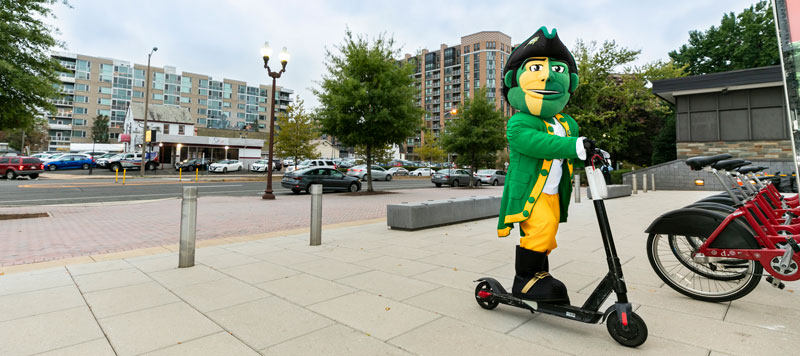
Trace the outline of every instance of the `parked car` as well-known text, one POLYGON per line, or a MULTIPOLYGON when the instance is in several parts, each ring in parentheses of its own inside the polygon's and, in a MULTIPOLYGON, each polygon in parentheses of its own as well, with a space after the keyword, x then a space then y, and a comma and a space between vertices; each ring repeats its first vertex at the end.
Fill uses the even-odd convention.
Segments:
POLYGON ((205 158, 194 158, 190 159, 187 159, 183 161, 177 163, 174 170, 191 171, 195 171, 195 169, 203 170, 207 170, 208 167, 211 163, 209 159, 205 158))
POLYGON ((119 154, 114 154, 110 156, 106 156, 98 158, 95 158, 96 165, 100 167, 107 168, 108 168, 111 163, 115 162, 119 162, 125 155, 124 153, 117 153, 119 154))
POLYGON ((409 175, 414 176, 430 176, 434 173, 436 172, 436 171, 426 167, 427 168, 422 168, 414 169, 416 170, 410 172, 409 175))
MULTIPOLYGON (((373 180, 383 180, 390 181, 393 175, 383 168, 376 165, 372 165, 370 170, 371 174, 373 180)), ((366 165, 359 165, 351 168, 347 169, 347 175, 350 176, 355 177, 361 180, 367 180, 367 172, 366 165)))
POLYGON ((276 171, 280 171, 283 167, 282 161, 279 159, 273 159, 273 167, 275 170, 276 171))
POLYGON ((505 180, 506 172, 501 170, 487 169, 484 169, 476 171, 475 176, 482 182, 480 183, 489 184, 495 186, 499 185, 503 185, 505 180))
MULTIPOLYGON (((268 164, 268 160, 259 160, 250 165, 250 171, 253 172, 266 172, 267 170, 268 164)), ((273 162, 273 168, 275 164, 273 162)))
POLYGON ((49 154, 46 158, 42 159, 40 159, 44 162, 55 160, 63 156, 68 154, 66 153, 56 153, 52 154, 49 154))
POLYGON ((344 159, 338 162, 335 162, 338 169, 339 168, 350 168, 354 166, 355 164, 354 160, 344 159))
POLYGON ((295 166, 286 166, 286 172, 308 168, 319 167, 325 167, 336 168, 335 163, 331 160, 321 160, 316 159, 312 160, 305 160, 301 162, 295 166))
POLYGON ((43 153, 38 153, 36 154, 31 155, 31 157, 40 159, 41 160, 45 159, 53 154, 43 153))
POLYGON ((440 187, 444 184, 454 187, 458 187, 462 185, 468 185, 471 178, 474 181, 475 185, 480 185, 480 180, 470 175, 469 171, 462 169, 444 169, 437 172, 431 177, 431 181, 435 184, 436 187, 440 187))
POLYGON ((85 155, 79 154, 67 154, 57 158, 53 160, 46 161, 43 165, 43 169, 54 171, 60 169, 88 169, 95 164, 90 157, 85 155))
POLYGON ((229 171, 241 171, 243 168, 243 163, 237 160, 222 160, 211 164, 208 168, 208 172, 226 173, 229 171))
POLYGON ((294 160, 292 159, 287 158, 282 161, 283 165, 287 167, 293 165, 294 165, 294 160))
POLYGON ((358 178, 347 176, 331 167, 324 167, 322 168, 309 168, 298 170, 284 174, 281 182, 281 186, 288 189, 297 194, 303 191, 308 191, 311 184, 322 184, 324 189, 345 190, 351 192, 357 192, 362 188, 358 178))
POLYGON ((108 151, 81 151, 80 154, 83 154, 88 156, 93 157, 96 159, 100 156, 104 155, 108 153, 108 151))
POLYGON ((394 176, 407 176, 409 175, 409 171, 402 167, 392 167, 387 170, 388 172, 394 176))
POLYGON ((27 157, 17 156, 15 157, 0 157, 0 175, 8 179, 13 179, 19 176, 27 176, 34 180, 44 171, 44 165, 37 157, 27 157))

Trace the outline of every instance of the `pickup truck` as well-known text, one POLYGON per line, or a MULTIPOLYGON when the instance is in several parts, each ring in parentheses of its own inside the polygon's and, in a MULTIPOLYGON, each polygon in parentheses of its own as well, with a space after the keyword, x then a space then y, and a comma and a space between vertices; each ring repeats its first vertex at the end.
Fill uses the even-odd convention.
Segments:
MULTIPOLYGON (((141 153, 124 153, 110 158, 105 164, 111 171, 127 169, 129 170, 134 169, 138 169, 141 165, 141 153)), ((160 164, 157 160, 159 155, 155 152, 147 153, 147 159, 145 165, 145 170, 155 170, 160 164)))

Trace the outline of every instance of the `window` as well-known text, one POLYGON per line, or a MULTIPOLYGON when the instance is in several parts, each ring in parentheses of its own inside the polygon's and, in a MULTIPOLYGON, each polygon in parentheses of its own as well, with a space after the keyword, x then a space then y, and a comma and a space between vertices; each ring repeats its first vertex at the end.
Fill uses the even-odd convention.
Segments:
POLYGON ((478 51, 480 49, 480 45, 479 43, 475 43, 473 46, 473 50, 476 51, 478 51))
POLYGON ((75 106, 73 110, 74 114, 87 114, 88 112, 87 108, 79 107, 75 106))
POLYGON ((154 93, 152 98, 155 100, 163 100, 163 94, 154 93))
POLYGON ((198 94, 204 96, 208 96, 208 90, 206 89, 198 89, 198 94))
POLYGON ((184 125, 178 125, 178 135, 184 135, 185 133, 185 129, 184 125))
POLYGON ((237 109, 241 110, 245 110, 245 104, 237 104, 237 109))
POLYGON ((77 71, 76 73, 76 77, 77 79, 90 80, 90 73, 88 72, 77 71))
POLYGON ((111 105, 111 99, 105 98, 98 98, 98 104, 105 105, 111 105))
POLYGON ((86 137, 86 132, 84 131, 72 131, 72 137, 78 137, 82 138, 86 137))
POLYGON ((208 100, 206 99, 198 99, 198 103, 203 106, 208 106, 208 100))
POLYGON ((180 100, 181 103, 191 103, 191 99, 188 97, 181 97, 180 100))
POLYGON ((82 96, 76 95, 74 98, 74 102, 87 103, 88 103, 88 97, 84 96, 82 96))
POLYGON ((74 87, 76 91, 89 91, 89 86, 85 84, 75 84, 75 87, 74 87))
POLYGON ((206 115, 207 113, 207 109, 205 108, 198 108, 197 113, 201 115, 206 115))
POLYGON ((133 93, 133 97, 136 98, 142 98, 144 97, 144 93, 140 91, 135 91, 134 89, 133 93))
POLYGON ((229 102, 223 102, 223 107, 229 107, 227 108, 231 107, 231 103, 229 102))
POLYGON ((83 119, 74 119, 73 121, 74 125, 79 126, 85 126, 87 121, 83 119))
POLYGON ((104 109, 98 109, 97 111, 97 115, 100 115, 111 116, 111 114, 110 110, 104 109))
POLYGON ((112 94, 112 88, 108 87, 104 87, 100 86, 102 87, 98 87, 98 92, 102 94, 112 94))

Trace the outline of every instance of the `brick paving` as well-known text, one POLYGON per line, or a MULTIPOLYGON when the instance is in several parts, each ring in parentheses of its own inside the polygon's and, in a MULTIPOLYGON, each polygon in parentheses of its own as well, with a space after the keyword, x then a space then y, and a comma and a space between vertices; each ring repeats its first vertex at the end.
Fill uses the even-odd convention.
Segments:
MULTIPOLYGON (((160 201, 99 204, 23 207, 0 207, 0 214, 48 212, 52 217, 0 221, 0 267, 122 251, 173 244, 179 242, 181 200, 177 199, 158 200, 160 201)), ((226 197, 220 196, 202 197, 198 198, 197 239, 201 240, 281 231, 310 226, 310 195, 280 196, 274 202, 262 201, 259 196, 245 197, 226 197)), ((467 196, 502 195, 502 187, 483 187, 474 189, 435 188, 394 191, 389 194, 355 196, 340 194, 325 194, 323 200, 323 225, 385 217, 387 204, 467 196)))

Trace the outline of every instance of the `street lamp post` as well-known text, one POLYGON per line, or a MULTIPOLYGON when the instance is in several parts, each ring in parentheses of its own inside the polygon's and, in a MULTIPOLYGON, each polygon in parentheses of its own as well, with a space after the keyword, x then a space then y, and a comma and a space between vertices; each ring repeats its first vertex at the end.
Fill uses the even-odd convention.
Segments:
POLYGON ((227 161, 228 157, 228 152, 229 146, 226 145, 224 148, 225 148, 225 158, 227 161))
POLYGON ((146 158, 147 144, 146 140, 147 126, 148 112, 149 104, 150 70, 150 66, 151 58, 152 54, 158 50, 158 47, 153 47, 151 51, 148 55, 148 61, 146 73, 145 86, 146 90, 145 97, 144 120, 143 121, 142 144, 142 149, 140 169, 140 174, 143 178, 145 174, 146 162, 146 158))
MULTIPOLYGON (((285 68, 289 60, 290 56, 285 46, 279 55, 279 59, 282 66, 281 70, 278 72, 273 72, 268 65, 269 59, 273 51, 268 42, 267 41, 260 51, 264 62, 264 68, 268 70, 268 74, 272 79, 272 90, 270 110, 270 126, 268 160, 270 165, 273 161, 274 129, 274 113, 276 86, 276 79, 280 77, 283 72, 285 72, 285 68)), ((273 200, 275 199, 272 189, 272 169, 268 169, 266 188, 261 198, 273 200)))

